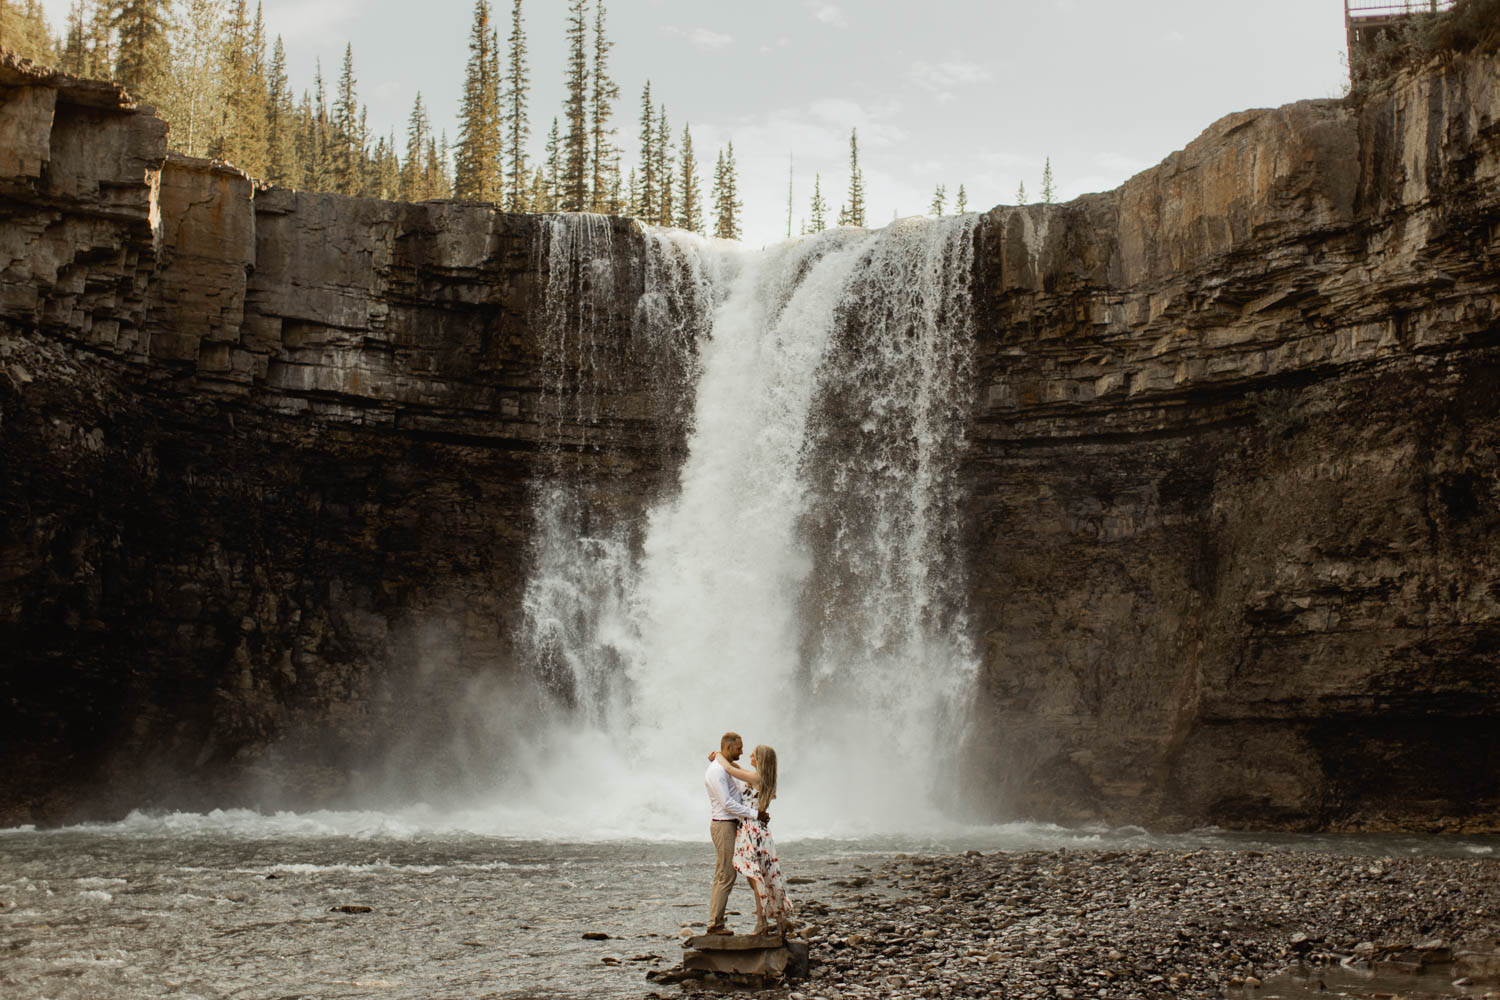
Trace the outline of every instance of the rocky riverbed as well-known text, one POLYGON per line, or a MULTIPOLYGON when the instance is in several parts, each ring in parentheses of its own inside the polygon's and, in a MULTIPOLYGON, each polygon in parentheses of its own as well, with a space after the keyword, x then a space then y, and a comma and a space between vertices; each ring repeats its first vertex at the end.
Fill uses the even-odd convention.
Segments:
MULTIPOLYGON (((814 959, 811 979, 774 993, 795 1000, 852 997, 1004 997, 1008 1000, 1256 996, 1267 978, 1295 964, 1366 967, 1408 974, 1429 963, 1423 994, 1500 998, 1500 984, 1462 980, 1463 963, 1451 968, 1442 960, 1469 949, 1493 953, 1500 928, 1500 863, 1490 859, 1380 858, 1249 851, 1082 851, 1058 850, 931 857, 901 855, 870 865, 843 863, 794 885, 814 959)), ((684 983, 686 997, 711 997, 713 983, 684 983)), ((1400 990, 1375 986, 1363 996, 1397 996, 1400 990)))

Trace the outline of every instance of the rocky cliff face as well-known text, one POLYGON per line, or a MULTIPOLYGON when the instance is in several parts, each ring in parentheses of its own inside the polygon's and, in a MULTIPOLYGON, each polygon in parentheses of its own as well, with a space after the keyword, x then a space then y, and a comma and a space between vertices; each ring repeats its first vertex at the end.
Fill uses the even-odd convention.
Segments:
POLYGON ((458 773, 446 734, 463 726, 471 686, 503 681, 528 561, 534 473, 564 464, 602 516, 640 510, 681 442, 682 369, 675 356, 632 341, 632 312, 642 281, 640 230, 619 219, 586 241, 549 239, 548 220, 455 203, 404 205, 262 188, 231 168, 165 155, 166 123, 110 86, 74 81, 5 56, 0 72, 0 316, 0 720, 0 824, 114 812, 140 804, 203 806, 225 801, 334 802, 373 780, 378 762, 401 761, 413 780, 458 773), (554 299, 591 312, 549 324, 544 302, 550 281, 554 299), (597 256, 609 260, 610 294, 594 294, 597 256))
POLYGON ((983 279, 987 307, 969 525, 985 639, 981 738, 1000 762, 1004 797, 1014 811, 1066 820, 1343 828, 1496 828, 1500 817, 1500 461, 1500 80, 1493 57, 1412 71, 1357 108, 1326 100, 1234 115, 1120 189, 1051 211, 998 209, 989 216, 983 279))
MULTIPOLYGON (((165 123, 112 88, 58 76, 0 57, 0 190, 0 760, 0 824, 115 812, 131 805, 221 805, 232 786, 239 801, 326 803, 357 790, 380 758, 412 777, 452 770, 454 746, 431 735, 465 728, 466 692, 508 678, 534 519, 530 490, 539 470, 564 465, 602 517, 640 511, 676 465, 690 360, 634 335, 632 317, 645 280, 641 231, 621 220, 560 242, 547 221, 459 203, 393 204, 264 188, 225 166, 165 156, 165 123)), ((1500 362, 1500 78, 1493 57, 1424 68, 1356 107, 1324 101, 1235 115, 1119 190, 1061 206, 995 209, 980 226, 977 403, 965 474, 973 611, 984 659, 974 741, 992 790, 985 811, 1056 819, 1300 827, 1500 826, 1500 558, 1497 523, 1500 362)))

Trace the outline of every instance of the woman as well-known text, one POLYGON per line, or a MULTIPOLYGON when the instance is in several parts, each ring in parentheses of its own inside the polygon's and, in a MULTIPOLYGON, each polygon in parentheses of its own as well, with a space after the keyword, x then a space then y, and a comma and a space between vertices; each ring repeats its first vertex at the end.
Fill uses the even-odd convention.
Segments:
MULTIPOLYGON (((776 849, 767 825, 755 820, 744 820, 739 823, 734 852, 734 868, 746 878, 755 894, 757 922, 754 935, 766 934, 770 919, 774 917, 779 933, 785 936, 791 932, 792 906, 787 896, 776 849)), ((731 776, 746 783, 757 791, 757 809, 765 814, 776 795, 777 763, 774 748, 760 744, 751 753, 751 770, 740 768, 716 751, 714 755, 731 776)))

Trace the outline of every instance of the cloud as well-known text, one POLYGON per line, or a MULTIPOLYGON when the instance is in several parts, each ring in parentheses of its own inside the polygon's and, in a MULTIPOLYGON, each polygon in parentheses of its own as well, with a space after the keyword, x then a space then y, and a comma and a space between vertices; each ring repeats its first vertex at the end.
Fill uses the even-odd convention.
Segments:
POLYGON ((843 11, 838 5, 817 0, 810 0, 808 6, 816 20, 824 24, 840 28, 846 28, 849 22, 843 11))
POLYGON ((907 78, 921 88, 935 95, 937 102, 945 104, 957 99, 952 88, 989 82, 994 78, 989 69, 982 65, 955 58, 935 63, 917 60, 907 71, 907 78))
POLYGON ((1162 37, 1167 44, 1181 44, 1186 41, 1186 37, 1180 30, 1172 30, 1162 37))
POLYGON ((702 27, 683 28, 669 25, 663 28, 664 32, 670 35, 687 39, 693 45, 698 48, 708 50, 721 49, 727 47, 733 43, 733 36, 702 27))

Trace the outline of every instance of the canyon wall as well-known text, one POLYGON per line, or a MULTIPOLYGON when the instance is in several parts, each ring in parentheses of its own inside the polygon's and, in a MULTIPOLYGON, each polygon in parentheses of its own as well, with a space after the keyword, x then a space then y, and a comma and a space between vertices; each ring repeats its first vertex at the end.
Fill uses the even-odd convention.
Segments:
MULTIPOLYGON (((455 756, 502 754, 505 721, 471 717, 508 678, 526 574, 536 471, 565 463, 597 509, 639 512, 680 449, 685 374, 677 358, 631 336, 642 274, 640 229, 618 219, 555 262, 546 219, 456 203, 398 204, 261 187, 225 165, 165 155, 166 122, 111 86, 74 80, 4 56, 0 69, 0 417, 0 824, 120 813, 134 806, 208 807, 230 801, 290 806, 338 803, 395 775, 427 787, 482 770, 455 756), (549 343, 543 300, 549 282, 563 282, 558 299, 594 310, 565 343, 549 343), (591 296, 592 256, 607 260, 616 296, 591 296)), ((538 697, 523 683, 498 700, 538 697)))
POLYGON ((1010 810, 1067 821, 1350 829, 1494 829, 1500 825, 1500 335, 1500 76, 1494 56, 1431 65, 1405 74, 1357 106, 1325 100, 1233 115, 1121 189, 1054 209, 997 209, 989 215, 982 277, 985 311, 969 520, 985 659, 980 734, 1010 810))
MULTIPOLYGON (((511 682, 537 471, 564 463, 596 509, 627 519, 660 494, 680 457, 690 361, 634 335, 645 239, 634 224, 615 219, 561 261, 546 219, 453 202, 395 204, 261 187, 225 165, 165 156, 165 122, 112 87, 60 76, 3 55, 0 69, 0 607, 0 824, 115 814, 134 805, 332 804, 375 781, 374 760, 415 781, 464 770, 451 732, 490 731, 467 712, 475 689, 511 682), (589 303, 591 343, 550 343, 544 298, 558 280, 578 310, 589 303), (603 260, 611 295, 590 293, 603 260)), ((977 810, 990 817, 1304 828, 1500 828, 1500 512, 1500 272, 1500 75, 1490 57, 1457 59, 1409 73, 1355 106, 1325 100, 1233 115, 1121 189, 1064 205, 994 209, 979 226, 977 402, 964 472, 972 618, 983 661, 972 748, 977 810)))

